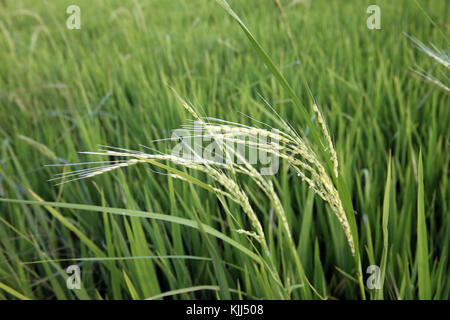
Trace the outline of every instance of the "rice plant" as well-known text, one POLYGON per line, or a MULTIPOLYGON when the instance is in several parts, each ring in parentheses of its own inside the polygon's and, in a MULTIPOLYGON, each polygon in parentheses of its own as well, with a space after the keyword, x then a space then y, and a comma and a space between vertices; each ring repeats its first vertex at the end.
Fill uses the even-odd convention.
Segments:
MULTIPOLYGON (((282 118, 278 119, 283 128, 276 131, 254 127, 219 119, 201 118, 192 106, 182 99, 182 104, 191 114, 205 132, 200 138, 213 138, 227 158, 234 156, 240 164, 228 160, 223 164, 212 161, 195 152, 191 145, 183 144, 193 152, 192 160, 159 152, 152 154, 115 147, 109 147, 99 152, 81 152, 87 154, 101 155, 111 157, 123 157, 127 160, 104 161, 89 163, 76 163, 70 165, 96 164, 100 162, 101 166, 65 172, 55 179, 62 179, 63 183, 67 177, 72 181, 97 176, 110 171, 142 163, 146 163, 156 165, 160 162, 165 161, 204 173, 215 182, 214 185, 206 183, 206 187, 218 196, 222 196, 239 204, 252 225, 252 230, 246 230, 241 227, 235 231, 253 238, 259 243, 264 254, 269 260, 270 271, 278 283, 283 286, 283 290, 287 290, 286 286, 282 285, 274 265, 270 260, 270 249, 262 225, 254 211, 247 196, 235 178, 236 172, 250 177, 269 199, 282 226, 296 263, 301 280, 306 282, 317 295, 322 298, 306 278, 291 233, 292 232, 286 217, 285 211, 271 181, 265 178, 240 154, 231 149, 231 154, 224 144, 231 142, 253 148, 257 152, 264 152, 287 161, 292 170, 322 199, 329 204, 345 232, 352 255, 356 254, 355 241, 341 199, 333 180, 339 178, 337 155, 323 116, 315 103, 312 108, 317 118, 318 127, 321 131, 325 144, 315 147, 324 154, 329 154, 333 177, 327 173, 327 163, 322 162, 309 144, 282 118), (259 136, 270 138, 272 143, 255 143, 259 136), (279 141, 280 145, 273 143, 279 141)), ((225 1, 218 1, 240 25, 255 48, 279 82, 285 87, 298 104, 299 100, 277 68, 255 39, 242 21, 225 1)), ((170 173, 172 177, 191 182, 193 178, 171 172, 170 167, 165 167, 170 173)), ((193 127, 190 137, 174 137, 182 142, 186 138, 193 140, 198 137, 197 131, 193 127)), ((365 296, 361 279, 361 273, 358 274, 363 298, 365 296)), ((359 255, 357 257, 357 267, 360 267, 359 255)), ((317 133, 312 125, 313 131, 317 140, 317 133)), ((303 111, 303 105, 298 105, 303 111)))
POLYGON ((430 44, 440 44, 448 31, 448 2, 431 0, 376 2, 381 8, 381 30, 367 30, 367 3, 356 1, 271 1, 137 0, 77 1, 82 17, 80 30, 67 29, 65 1, 4 0, 0 4, 0 198, 0 299, 283 299, 449 299, 450 292, 448 256, 450 237, 448 189, 450 111, 448 105, 446 51, 430 44), (433 90, 412 78, 408 67, 418 64, 417 71, 439 82, 443 90, 433 90), (69 268, 81 269, 80 289, 71 287, 69 268), (416 38, 401 36, 405 29, 416 38), (411 40, 421 51, 411 49, 411 40))
MULTIPOLYGON (((243 155, 231 149, 224 150, 227 143, 242 145, 252 148, 258 152, 265 152, 287 161, 294 172, 321 198, 328 203, 341 224, 347 238, 351 252, 355 254, 354 240, 350 228, 340 197, 330 177, 314 152, 308 145, 292 128, 285 120, 279 119, 287 132, 264 129, 218 119, 202 118, 183 100, 183 105, 190 111, 205 132, 200 138, 212 138, 224 152, 226 157, 237 157, 224 163, 212 161, 195 152, 184 140, 193 140, 200 136, 193 127, 191 136, 183 136, 182 143, 194 153, 192 159, 160 153, 151 154, 142 152, 107 146, 99 152, 81 152, 86 154, 101 155, 109 157, 122 157, 128 160, 107 161, 86 163, 76 163, 70 165, 93 165, 101 163, 103 165, 72 171, 64 172, 54 179, 61 179, 63 184, 67 177, 71 181, 94 177, 110 171, 138 164, 152 164, 160 167, 160 162, 167 162, 205 173, 215 183, 197 184, 215 193, 218 197, 222 196, 239 204, 251 223, 252 230, 246 230, 242 227, 233 231, 246 235, 259 243, 265 256, 270 260, 270 251, 262 225, 254 211, 247 196, 236 180, 236 174, 242 174, 251 178, 270 200, 284 231, 297 262, 301 277, 305 277, 291 233, 292 229, 287 220, 285 211, 270 179, 264 177, 245 159, 243 155), (271 143, 255 143, 260 135, 271 139, 271 143), (280 141, 281 145, 275 144, 274 141, 280 141)), ((318 108, 315 104, 312 108, 316 113, 323 134, 334 166, 333 173, 338 177, 338 165, 337 156, 324 120, 318 108)), ((170 174, 174 178, 189 182, 195 181, 193 177, 174 173, 170 167, 164 167, 170 174)), ((271 269, 272 274, 276 276, 276 269, 271 269)), ((281 281, 277 275, 276 281, 281 281)))
POLYGON ((419 49, 426 54, 441 66, 443 66, 444 70, 438 70, 440 76, 435 76, 421 68, 413 69, 415 73, 424 79, 434 84, 445 91, 450 93, 450 89, 448 86, 449 79, 447 75, 448 69, 450 69, 450 51, 445 49, 440 49, 433 44, 427 46, 419 40, 414 37, 409 35, 405 32, 405 36, 409 38, 415 45, 419 49))

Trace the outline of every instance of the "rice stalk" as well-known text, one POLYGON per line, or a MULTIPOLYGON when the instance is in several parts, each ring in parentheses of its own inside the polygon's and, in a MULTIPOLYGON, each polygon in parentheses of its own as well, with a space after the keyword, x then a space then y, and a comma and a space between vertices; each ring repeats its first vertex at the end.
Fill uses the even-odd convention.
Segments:
MULTIPOLYGON (((287 161, 298 176, 321 198, 328 203, 342 226, 353 254, 355 250, 353 239, 348 221, 340 198, 331 178, 327 173, 324 166, 306 142, 299 136, 288 131, 270 131, 262 128, 245 126, 241 124, 227 125, 211 122, 207 122, 196 113, 188 104, 184 102, 186 109, 192 113, 198 121, 196 121, 206 133, 199 135, 191 126, 191 134, 188 138, 200 137, 205 138, 213 137, 221 149, 225 150, 224 142, 231 142, 255 148, 259 151, 263 151, 287 161), (270 138, 271 142, 263 143, 254 143, 260 136, 270 138), (244 139, 250 136, 254 139, 244 139)), ((256 239, 263 245, 264 249, 268 252, 268 248, 262 226, 251 206, 248 198, 243 190, 239 186, 224 170, 247 175, 261 188, 271 201, 276 213, 282 224, 288 239, 292 241, 291 229, 288 223, 284 209, 271 181, 265 177, 238 152, 224 152, 228 157, 236 157, 239 163, 234 162, 230 158, 224 163, 212 161, 194 152, 194 159, 188 159, 168 154, 151 154, 137 151, 115 148, 123 151, 114 151, 109 147, 101 152, 82 152, 89 154, 132 158, 125 161, 113 162, 109 165, 68 172, 58 175, 57 179, 76 176, 74 180, 94 177, 101 174, 140 163, 149 163, 148 160, 159 161, 166 161, 205 173, 209 177, 222 186, 223 190, 211 186, 212 190, 240 204, 251 223, 257 235, 256 239)), ((318 120, 328 144, 329 149, 334 166, 334 173, 337 177, 338 164, 336 152, 333 145, 323 117, 315 104, 314 109, 318 116, 318 120)), ((177 174, 173 177, 184 179, 177 174)), ((195 152, 192 147, 187 146, 191 151, 195 152)))
MULTIPOLYGON (((403 34, 408 38, 414 43, 416 47, 426 54, 435 61, 439 65, 443 66, 446 70, 450 69, 450 50, 441 49, 434 45, 435 44, 430 44, 430 46, 425 45, 425 44, 416 38, 406 33, 403 34)), ((449 79, 445 72, 446 71, 441 71, 441 76, 443 80, 438 79, 437 77, 419 67, 416 69, 412 69, 412 71, 424 79, 436 85, 445 91, 450 93, 450 89, 448 85, 444 83, 444 81, 448 83, 449 79)))

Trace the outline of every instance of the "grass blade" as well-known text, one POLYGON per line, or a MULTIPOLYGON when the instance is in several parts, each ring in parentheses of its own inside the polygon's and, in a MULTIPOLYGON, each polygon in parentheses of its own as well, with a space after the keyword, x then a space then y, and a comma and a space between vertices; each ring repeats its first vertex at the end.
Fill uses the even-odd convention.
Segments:
POLYGON ((30 300, 30 298, 29 298, 15 290, 6 285, 1 282, 0 283, 0 289, 2 289, 10 294, 15 297, 22 300, 30 300))
POLYGON ((389 155, 387 175, 385 189, 383 205, 382 225, 383 235, 383 247, 381 263, 380 268, 380 275, 379 279, 380 283, 380 289, 376 290, 375 299, 382 300, 383 298, 383 293, 384 285, 386 270, 387 259, 388 249, 388 225, 390 206, 390 200, 391 178, 391 156, 389 155))
MULTIPOLYGON (((0 202, 5 202, 30 205, 35 205, 55 207, 86 211, 102 212, 119 215, 152 219, 168 222, 175 223, 196 229, 200 229, 198 223, 192 220, 163 214, 151 213, 143 211, 108 207, 104 207, 92 205, 88 205, 68 203, 25 200, 9 199, 0 198, 0 202)), ((220 239, 236 248, 254 260, 262 264, 264 263, 259 256, 236 241, 208 225, 202 224, 201 226, 205 232, 220 239)))
POLYGON ((431 287, 431 282, 428 257, 429 258, 427 230, 425 214, 424 201, 423 167, 422 156, 421 150, 419 153, 418 176, 417 208, 417 255, 418 281, 419 299, 424 300, 428 300, 432 298, 431 287))

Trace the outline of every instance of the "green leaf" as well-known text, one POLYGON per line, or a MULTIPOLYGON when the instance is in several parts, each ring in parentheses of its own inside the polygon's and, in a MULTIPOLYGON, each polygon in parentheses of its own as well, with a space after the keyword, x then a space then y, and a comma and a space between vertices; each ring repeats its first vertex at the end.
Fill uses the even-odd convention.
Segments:
POLYGON ((4 290, 13 296, 19 299, 24 300, 29 300, 31 299, 22 294, 10 287, 1 282, 0 283, 0 289, 2 289, 4 290))
POLYGON ((383 237, 383 247, 381 263, 380 268, 380 275, 379 279, 380 283, 380 289, 376 289, 375 299, 379 299, 379 300, 383 299, 383 295, 384 285, 386 270, 387 259, 388 249, 388 225, 390 206, 390 200, 391 178, 391 155, 389 155, 387 176, 386 180, 384 197, 383 206, 382 225, 383 237))
POLYGON ((429 254, 428 249, 428 243, 426 220, 425 216, 424 199, 423 169, 422 155, 421 150, 419 153, 418 178, 417 207, 417 256, 418 278, 419 299, 424 300, 428 300, 432 298, 431 287, 431 282, 428 257, 429 254))
MULTIPOLYGON (((145 211, 97 206, 93 205, 88 205, 68 203, 37 201, 13 199, 8 199, 0 198, 0 202, 5 202, 21 204, 47 206, 86 211, 103 212, 112 214, 158 220, 168 222, 175 223, 197 229, 201 229, 198 223, 192 220, 184 218, 161 214, 145 212, 145 211)), ((220 239, 241 251, 252 259, 262 264, 264 263, 259 256, 236 241, 215 229, 202 223, 201 226, 205 232, 220 239)))

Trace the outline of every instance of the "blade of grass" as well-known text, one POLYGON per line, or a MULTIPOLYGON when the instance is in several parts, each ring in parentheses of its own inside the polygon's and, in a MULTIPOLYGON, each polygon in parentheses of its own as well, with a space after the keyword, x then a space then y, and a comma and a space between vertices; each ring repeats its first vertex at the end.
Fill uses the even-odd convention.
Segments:
MULTIPOLYGON (((88 205, 68 203, 38 201, 0 198, 0 202, 5 202, 21 204, 46 206, 64 208, 86 211, 102 212, 119 215, 153 219, 168 222, 175 223, 196 229, 200 228, 197 222, 189 219, 162 214, 152 213, 136 210, 97 206, 93 205, 88 205)), ((252 259, 264 265, 263 262, 259 256, 236 241, 208 225, 202 224, 205 232, 220 239, 241 251, 252 259)))
POLYGON ((0 283, 0 289, 2 289, 10 294, 15 297, 22 300, 30 300, 30 298, 29 298, 24 295, 13 289, 1 282, 0 283))
POLYGON ((199 260, 210 261, 213 259, 206 257, 197 256, 179 255, 167 255, 165 256, 139 256, 117 257, 90 257, 72 258, 56 259, 42 260, 34 261, 22 262, 22 264, 37 264, 53 262, 76 261, 81 261, 79 262, 88 261, 96 261, 100 262, 109 261, 121 261, 128 260, 151 259, 178 259, 199 260))
POLYGON ((220 290, 219 286, 203 285, 199 286, 194 286, 186 288, 179 289, 168 291, 148 298, 145 300, 155 300, 175 295, 204 290, 220 291, 220 290))
POLYGON ((386 270, 387 259, 388 249, 388 224, 390 207, 391 171, 391 155, 389 155, 387 175, 386 181, 384 198, 383 207, 382 224, 383 238, 383 247, 381 263, 380 268, 380 275, 379 279, 381 288, 377 290, 375 295, 375 299, 379 300, 383 300, 383 295, 384 285, 386 270))
POLYGON ((424 300, 428 300, 432 298, 431 287, 431 282, 429 266, 428 255, 429 254, 427 240, 428 242, 427 231, 424 203, 424 195, 423 172, 422 153, 421 149, 419 153, 418 176, 417 208, 417 256, 418 278, 419 299, 424 300))
POLYGON ((124 269, 123 272, 123 276, 125 280, 127 286, 129 290, 129 292, 133 300, 139 300, 139 295, 132 283, 130 279, 124 269))
POLYGON ((252 46, 282 87, 283 87, 291 98, 300 111, 304 119, 307 123, 314 138, 316 142, 320 143, 318 132, 309 115, 298 97, 295 93, 293 89, 281 73, 279 69, 273 62, 269 56, 262 47, 244 23, 239 17, 233 10, 226 0, 216 0, 227 12, 229 15, 235 19, 249 40, 252 46))

